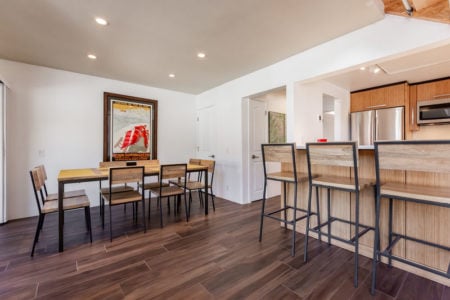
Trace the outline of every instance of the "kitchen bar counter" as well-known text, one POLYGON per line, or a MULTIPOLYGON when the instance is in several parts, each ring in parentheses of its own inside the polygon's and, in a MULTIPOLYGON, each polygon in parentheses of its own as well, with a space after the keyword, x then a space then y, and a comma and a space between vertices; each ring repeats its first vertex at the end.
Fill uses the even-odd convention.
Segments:
MULTIPOLYGON (((394 201, 394 208, 393 227, 394 231, 407 234, 414 237, 422 238, 445 245, 450 247, 450 209, 442 207, 436 207, 413 203, 406 203, 402 201, 394 201)), ((450 260, 450 254, 446 251, 432 248, 409 241, 406 242, 402 240, 396 246, 393 252, 398 255, 422 264, 446 271, 450 260)), ((331 202, 331 214, 336 217, 354 220, 354 195, 340 191, 332 191, 331 202)), ((375 189, 365 189, 360 194, 360 223, 367 225, 374 226, 375 214, 375 189)), ((375 182, 374 149, 359 148, 359 177, 371 179, 375 182)), ((394 266, 441 283, 450 286, 450 280, 437 275, 394 261, 394 266)), ((388 201, 382 201, 380 225, 381 229, 381 250, 387 245, 388 234, 388 201)), ((374 232, 371 231, 360 238, 360 254, 372 259, 373 251, 374 232)), ((417 180, 418 172, 390 171, 383 171, 395 181, 403 183, 417 180)), ((350 228, 348 224, 341 224, 336 221, 333 225, 333 234, 347 239, 353 235, 354 227, 350 228)), ((297 170, 301 172, 307 172, 306 151, 304 147, 297 147, 297 170)), ((440 175, 424 177, 422 182, 432 182, 437 185, 444 186, 450 184, 450 175, 440 175)), ((298 193, 298 206, 307 209, 308 183, 301 183, 298 193)), ((320 204, 322 221, 327 217, 326 204, 326 189, 321 189, 320 194, 321 203, 320 204)), ((343 169, 336 167, 330 168, 326 171, 329 175, 342 174, 343 169)), ((353 251, 353 247, 338 241, 331 241, 335 245, 353 251)), ((297 223, 298 232, 305 233, 305 220, 297 223)), ((293 197, 293 187, 288 187, 288 198, 292 205, 293 197)), ((311 216, 311 226, 316 226, 316 216, 311 216)), ((314 194, 313 190, 312 211, 316 210, 314 194)), ((351 170, 347 170, 349 178, 351 175, 351 170)), ((317 238, 317 235, 310 233, 312 237, 317 238)), ((326 226, 321 229, 326 232, 326 226)), ((284 171, 287 167, 283 166, 284 171)))

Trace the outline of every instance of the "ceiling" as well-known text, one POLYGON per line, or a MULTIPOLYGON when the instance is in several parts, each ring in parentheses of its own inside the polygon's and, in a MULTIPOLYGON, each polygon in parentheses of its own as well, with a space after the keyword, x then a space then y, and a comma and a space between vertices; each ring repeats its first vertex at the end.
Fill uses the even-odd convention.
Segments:
POLYGON ((384 15, 382 0, 352 0, 340 1, 318 0, 130 0, 38 0, 0 0, 0 58, 59 69, 196 94, 284 59, 322 43, 382 19, 384 15), (104 17, 110 24, 103 27, 95 23, 94 17, 104 17), (200 59, 195 56, 200 51, 207 53, 206 59, 200 59), (97 55, 97 60, 88 60, 88 52, 97 55), (168 78, 169 73, 175 74, 175 78, 168 78))
POLYGON ((415 83, 425 81, 432 79, 442 78, 450 76, 450 42, 449 44, 427 50, 421 49, 409 54, 392 59, 379 61, 371 66, 379 66, 381 71, 375 74, 369 71, 370 66, 366 66, 365 71, 358 68, 323 79, 347 90, 354 91, 404 81, 411 83, 415 83))
MULTIPOLYGON (((393 83, 406 81, 410 83, 415 83, 435 79, 442 78, 450 76, 450 42, 435 48, 423 48, 391 58, 377 61, 371 65, 359 66, 352 70, 346 70, 324 79, 325 80, 350 91, 355 91, 364 89, 393 83), (376 74, 368 70, 377 66, 382 70, 376 74), (360 67, 366 67, 366 70, 360 70, 360 67)), ((384 0, 385 11, 386 13, 444 23, 450 23, 450 0, 407 0, 415 8, 410 17, 407 13, 401 0, 384 0), (414 6, 422 5, 418 11, 414 6)))

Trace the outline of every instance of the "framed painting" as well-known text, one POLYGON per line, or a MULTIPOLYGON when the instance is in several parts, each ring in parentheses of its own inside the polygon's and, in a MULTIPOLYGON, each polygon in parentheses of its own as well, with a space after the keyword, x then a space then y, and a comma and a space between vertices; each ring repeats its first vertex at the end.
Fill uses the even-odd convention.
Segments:
POLYGON ((105 92, 104 95, 104 127, 103 150, 103 161, 128 161, 157 159, 157 100, 147 99, 105 92))
POLYGON ((269 139, 269 143, 286 143, 286 115, 283 113, 273 112, 269 111, 268 115, 269 139))

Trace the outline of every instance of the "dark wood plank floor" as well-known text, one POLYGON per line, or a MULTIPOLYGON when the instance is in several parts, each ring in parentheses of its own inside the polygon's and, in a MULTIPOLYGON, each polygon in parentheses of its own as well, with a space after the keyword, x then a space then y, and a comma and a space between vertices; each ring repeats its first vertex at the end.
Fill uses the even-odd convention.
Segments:
MULTIPOLYGON (((121 206, 113 207, 114 225, 114 241, 110 243, 108 226, 102 229, 97 207, 92 210, 94 242, 90 244, 85 229, 82 211, 66 212, 65 235, 65 252, 57 253, 57 215, 47 217, 33 260, 29 255, 37 219, 33 218, 12 221, 0 227, 0 299, 93 299, 293 299, 448 299, 450 292, 449 288, 406 272, 381 266, 379 270, 378 288, 375 298, 369 295, 371 260, 364 257, 360 259, 360 283, 358 288, 353 288, 353 255, 348 251, 311 239, 310 260, 305 265, 302 254, 304 237, 298 234, 298 252, 296 257, 290 257, 290 232, 281 228, 277 222, 266 219, 262 244, 257 241, 258 234, 260 203, 241 205, 216 198, 216 212, 204 217, 195 195, 190 223, 185 223, 184 214, 168 216, 165 204, 165 227, 160 229, 155 203, 152 203, 151 228, 144 234, 141 226, 135 227, 131 220, 131 206, 125 213, 121 206)), ((269 208, 279 207, 279 198, 270 199, 269 208)))

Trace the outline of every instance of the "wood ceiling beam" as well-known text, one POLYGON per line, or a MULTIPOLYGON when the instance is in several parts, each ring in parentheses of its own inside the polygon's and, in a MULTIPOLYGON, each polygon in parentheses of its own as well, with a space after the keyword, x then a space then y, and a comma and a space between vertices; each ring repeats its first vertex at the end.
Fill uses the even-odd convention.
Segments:
MULTIPOLYGON (((409 0, 414 9, 413 13, 410 17, 439 22, 450 24, 450 9, 448 0, 409 0)), ((385 13, 390 14, 399 15, 409 17, 409 16, 401 0, 384 0, 385 9, 385 13)))

